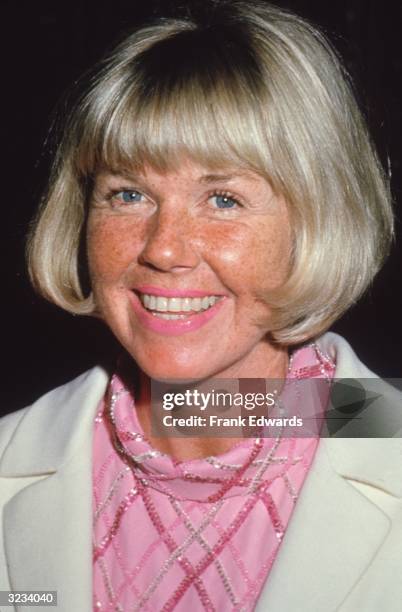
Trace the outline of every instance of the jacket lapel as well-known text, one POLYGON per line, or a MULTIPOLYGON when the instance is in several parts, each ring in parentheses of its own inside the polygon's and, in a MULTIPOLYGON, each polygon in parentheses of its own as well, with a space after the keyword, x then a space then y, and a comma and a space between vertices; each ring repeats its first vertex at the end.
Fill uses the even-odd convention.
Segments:
POLYGON ((49 590, 58 592, 58 608, 64 612, 74 610, 78 612, 88 612, 91 608, 91 486, 88 465, 82 464, 79 472, 74 465, 44 478, 20 491, 7 505, 4 512, 5 540, 5 551, 8 564, 11 590, 49 590))
POLYGON ((270 610, 285 612, 296 610, 307 610, 311 612, 333 612, 339 608, 372 561, 390 529, 390 520, 380 509, 363 496, 345 479, 336 472, 331 465, 332 451, 336 443, 345 441, 322 439, 319 445, 312 469, 304 485, 278 555, 256 609, 259 612, 270 610))
POLYGON ((3 457, 0 473, 15 484, 14 492, 4 509, 4 538, 10 585, 12 590, 58 590, 58 609, 64 612, 88 612, 92 607, 91 595, 92 591, 92 459, 91 446, 94 415, 107 383, 107 374, 98 368, 70 384, 47 395, 36 404, 34 412, 28 410, 3 457))

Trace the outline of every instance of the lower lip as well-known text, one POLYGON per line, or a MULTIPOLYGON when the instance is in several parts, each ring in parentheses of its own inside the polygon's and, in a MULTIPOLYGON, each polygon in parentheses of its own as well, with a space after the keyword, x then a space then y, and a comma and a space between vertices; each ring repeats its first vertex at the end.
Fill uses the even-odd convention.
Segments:
POLYGON ((160 318, 144 308, 139 298, 135 293, 131 293, 131 300, 134 311, 141 324, 147 329, 165 336, 173 336, 180 335, 197 330, 202 327, 218 314, 225 301, 225 297, 221 297, 215 304, 207 309, 196 314, 192 314, 182 319, 169 320, 160 318))

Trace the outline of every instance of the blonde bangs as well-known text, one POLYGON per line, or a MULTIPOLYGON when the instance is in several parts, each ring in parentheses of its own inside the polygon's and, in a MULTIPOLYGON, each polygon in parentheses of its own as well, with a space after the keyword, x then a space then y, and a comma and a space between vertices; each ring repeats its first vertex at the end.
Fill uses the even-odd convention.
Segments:
MULTIPOLYGON (((85 120, 80 122, 75 159, 79 170, 83 175, 94 174, 99 168, 122 169, 138 169, 147 164, 161 171, 175 170, 185 155, 205 167, 245 166, 258 172, 266 173, 266 156, 262 156, 261 136, 266 130, 262 109, 266 106, 266 93, 260 85, 262 78, 256 61, 250 52, 237 63, 235 68, 218 53, 211 54, 208 70, 194 57, 193 65, 181 64, 163 74, 161 70, 154 70, 145 52, 138 57, 131 70, 131 77, 127 83, 127 71, 116 71, 108 83, 102 82, 91 93, 85 103, 88 109, 85 120)), ((161 41, 165 44, 172 41, 161 41)))

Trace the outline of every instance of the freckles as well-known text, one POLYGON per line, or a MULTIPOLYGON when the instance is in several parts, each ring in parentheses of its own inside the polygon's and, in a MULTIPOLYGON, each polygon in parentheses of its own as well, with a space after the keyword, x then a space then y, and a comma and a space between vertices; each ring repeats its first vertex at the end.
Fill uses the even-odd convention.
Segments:
POLYGON ((111 218, 98 219, 89 223, 87 239, 87 246, 89 265, 92 277, 96 280, 102 279, 113 278, 118 274, 123 272, 136 257, 140 241, 138 225, 134 231, 133 224, 125 219, 111 218))
POLYGON ((209 243, 209 253, 208 260, 211 266, 217 270, 237 294, 255 292, 259 294, 261 290, 269 290, 280 286, 286 279, 289 268, 291 248, 291 236, 287 219, 279 219, 275 220, 271 219, 266 222, 259 220, 257 225, 243 226, 234 231, 232 227, 223 228, 214 234, 214 238, 209 243))
POLYGON ((213 227, 211 232, 209 231, 202 237, 201 242, 203 245, 206 253, 210 253, 212 258, 216 261, 219 260, 223 264, 229 266, 243 260, 245 245, 249 241, 243 230, 229 225, 226 227, 213 227))

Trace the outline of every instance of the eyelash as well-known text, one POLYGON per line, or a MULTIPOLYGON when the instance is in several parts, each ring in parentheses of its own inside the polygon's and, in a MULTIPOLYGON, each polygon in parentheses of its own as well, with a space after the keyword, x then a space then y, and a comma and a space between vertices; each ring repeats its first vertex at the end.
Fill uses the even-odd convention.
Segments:
POLYGON ((214 197, 220 197, 225 199, 230 200, 236 204, 236 206, 234 207, 226 207, 218 208, 217 206, 217 210, 234 210, 237 208, 242 208, 243 206, 242 204, 237 197, 233 196, 230 192, 226 191, 214 190, 216 191, 214 191, 208 195, 208 200, 214 197))
MULTIPOLYGON (((227 207, 225 206, 220 208, 216 206, 216 210, 224 210, 228 211, 244 207, 240 200, 229 192, 228 191, 214 190, 207 195, 207 200, 210 200, 211 198, 218 197, 232 201, 236 205, 232 207, 227 207)), ((122 188, 111 190, 107 193, 105 199, 111 203, 118 195, 123 193, 136 194, 140 196, 144 197, 144 194, 140 191, 136 189, 130 188, 126 188, 122 187, 122 188)), ((136 201, 129 202, 125 202, 121 199, 119 203, 130 204, 136 201)))
MULTIPOLYGON (((130 194, 134 193, 143 196, 143 195, 139 190, 131 188, 126 188, 122 187, 122 188, 110 190, 106 195, 105 200, 111 203, 119 194, 126 193, 130 193, 130 194)), ((125 202, 122 200, 119 202, 126 204, 130 204, 130 202, 125 202)))

